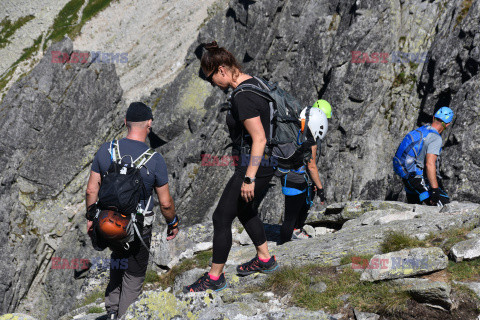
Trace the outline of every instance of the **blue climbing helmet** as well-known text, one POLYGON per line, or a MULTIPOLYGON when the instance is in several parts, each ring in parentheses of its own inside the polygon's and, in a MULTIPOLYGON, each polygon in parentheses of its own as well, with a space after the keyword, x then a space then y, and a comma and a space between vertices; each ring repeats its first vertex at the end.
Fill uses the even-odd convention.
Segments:
POLYGON ((453 118, 454 114, 454 113, 450 108, 443 106, 445 107, 441 107, 435 114, 434 117, 442 121, 447 124, 451 122, 453 118))

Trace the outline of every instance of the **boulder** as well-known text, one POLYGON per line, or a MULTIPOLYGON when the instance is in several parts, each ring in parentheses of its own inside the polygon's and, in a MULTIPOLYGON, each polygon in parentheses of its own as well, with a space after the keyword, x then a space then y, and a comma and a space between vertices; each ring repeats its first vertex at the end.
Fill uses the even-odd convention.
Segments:
POLYGON ((467 238, 470 239, 476 238, 480 238, 480 227, 477 227, 466 235, 467 238))
POLYGON ((451 289, 450 285, 441 281, 433 281, 428 279, 414 278, 406 278, 402 279, 391 280, 396 285, 401 286, 403 290, 409 292, 413 299, 421 303, 425 303, 433 306, 440 307, 446 310, 450 310, 452 306, 452 301, 450 297, 451 289))
POLYGON ((380 316, 374 313, 361 312, 356 308, 354 308, 354 312, 355 318, 357 320, 376 320, 380 319, 380 316))
POLYGON ((431 248, 418 248, 402 250, 385 254, 375 255, 369 262, 369 264, 362 274, 360 279, 363 281, 376 281, 381 280, 402 278, 429 273, 436 271, 445 269, 448 264, 448 258, 440 248, 433 247, 431 248))
POLYGON ((157 266, 171 268, 182 260, 188 258, 192 258, 196 252, 205 251, 212 248, 213 232, 213 226, 212 222, 201 223, 189 227, 181 228, 175 239, 168 241, 166 239, 166 231, 159 233, 153 237, 151 246, 155 255, 154 261, 157 266))
POLYGON ((451 249, 450 254, 456 262, 475 259, 480 257, 480 238, 474 238, 472 239, 466 240, 455 244, 451 249))

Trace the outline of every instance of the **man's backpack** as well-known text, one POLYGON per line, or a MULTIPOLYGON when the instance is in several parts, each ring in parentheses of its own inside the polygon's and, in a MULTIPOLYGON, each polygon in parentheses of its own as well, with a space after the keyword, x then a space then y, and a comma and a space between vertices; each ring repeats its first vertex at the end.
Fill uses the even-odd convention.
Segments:
POLYGON ((143 166, 156 154, 152 148, 147 150, 135 160, 129 155, 121 156, 118 141, 113 140, 110 145, 111 164, 107 172, 103 175, 98 196, 99 197, 97 205, 99 209, 95 218, 98 219, 101 212, 110 211, 116 212, 130 220, 124 229, 126 235, 122 240, 109 234, 116 243, 120 243, 125 249, 129 249, 130 243, 134 240, 136 232, 143 245, 148 249, 141 236, 137 224, 143 225, 143 221, 146 216, 154 215, 152 211, 147 211, 153 197, 150 196, 144 210, 142 209, 140 203, 142 196, 147 194, 140 171, 143 166), (130 157, 131 163, 125 163, 123 158, 130 157))
POLYGON ((394 172, 402 178, 405 179, 412 175, 423 175, 423 170, 418 167, 416 160, 424 145, 425 139, 429 133, 439 134, 436 130, 432 129, 430 125, 425 125, 408 133, 400 144, 393 158, 393 166, 394 172))
MULTIPOLYGON (((301 133, 301 123, 299 119, 300 114, 303 108, 299 101, 273 83, 257 77, 253 77, 260 83, 260 86, 249 84, 242 84, 235 88, 232 93, 230 99, 234 99, 237 94, 241 92, 251 92, 260 96, 268 101, 270 108, 270 133, 267 142, 266 155, 276 157, 279 168, 290 169, 296 169, 302 166, 312 157, 310 148, 301 147, 306 140, 306 133, 308 129, 301 133)), ((240 146, 233 146, 240 149, 242 153, 250 153, 250 146, 245 143, 244 135, 242 131, 242 140, 240 146)), ((308 128, 308 111, 305 127, 308 128)))

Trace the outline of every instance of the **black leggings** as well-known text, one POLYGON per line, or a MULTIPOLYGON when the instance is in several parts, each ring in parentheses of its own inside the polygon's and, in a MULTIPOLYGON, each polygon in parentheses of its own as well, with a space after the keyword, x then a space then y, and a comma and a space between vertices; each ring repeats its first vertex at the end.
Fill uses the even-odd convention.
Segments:
MULTIPOLYGON (((285 214, 282 226, 280 232, 280 244, 290 241, 293 233, 294 228, 299 229, 303 227, 308 216, 308 212, 310 208, 306 201, 307 191, 300 194, 293 196, 285 196, 285 214)), ((310 190, 310 196, 313 200, 314 195, 313 192, 313 187, 310 190)))
MULTIPOLYGON (((258 215, 257 206, 253 204, 256 201, 245 202, 241 197, 241 188, 243 181, 243 176, 238 174, 234 174, 229 181, 226 186, 213 215, 214 234, 213 239, 213 253, 212 262, 218 264, 223 264, 227 261, 228 255, 232 245, 232 235, 231 228, 233 220, 238 217, 256 247, 267 242, 263 224, 258 215)), ((272 176, 266 177, 256 177, 255 184, 254 195, 256 199, 265 189, 271 180, 272 176)))

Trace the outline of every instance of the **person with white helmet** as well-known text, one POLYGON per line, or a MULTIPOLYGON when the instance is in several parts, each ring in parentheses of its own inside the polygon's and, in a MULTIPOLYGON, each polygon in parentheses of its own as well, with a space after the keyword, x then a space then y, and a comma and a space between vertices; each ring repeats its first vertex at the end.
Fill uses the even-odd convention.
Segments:
POLYGON ((280 243, 284 243, 293 239, 304 239, 312 237, 302 230, 308 216, 308 212, 312 204, 315 193, 320 199, 322 205, 326 200, 324 191, 316 163, 317 145, 325 136, 328 130, 328 124, 327 115, 320 108, 314 107, 308 107, 302 110, 299 120, 301 121, 301 131, 307 130, 306 135, 306 140, 296 152, 306 154, 304 165, 296 169, 284 170, 278 167, 277 174, 281 178, 282 190, 285 196, 285 214, 280 232, 280 243))

